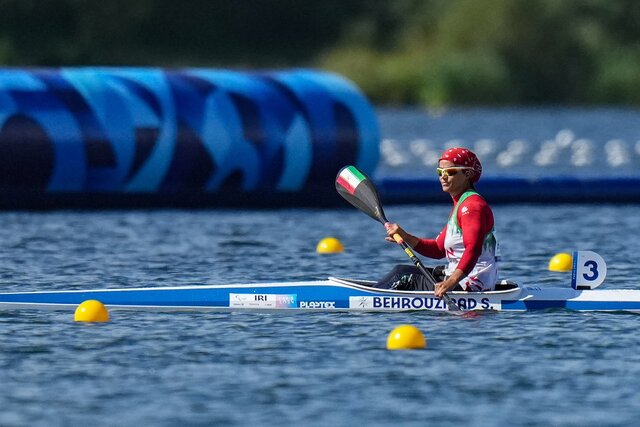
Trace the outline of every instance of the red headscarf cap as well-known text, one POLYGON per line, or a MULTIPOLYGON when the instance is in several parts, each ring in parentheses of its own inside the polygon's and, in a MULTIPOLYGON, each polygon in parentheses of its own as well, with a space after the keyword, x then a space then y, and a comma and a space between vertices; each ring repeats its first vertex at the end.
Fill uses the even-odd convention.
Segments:
POLYGON ((480 162, 476 155, 473 152, 466 148, 454 147, 446 150, 442 155, 439 160, 447 160, 458 166, 468 167, 472 168, 464 171, 474 185, 479 180, 482 173, 482 167, 480 162))

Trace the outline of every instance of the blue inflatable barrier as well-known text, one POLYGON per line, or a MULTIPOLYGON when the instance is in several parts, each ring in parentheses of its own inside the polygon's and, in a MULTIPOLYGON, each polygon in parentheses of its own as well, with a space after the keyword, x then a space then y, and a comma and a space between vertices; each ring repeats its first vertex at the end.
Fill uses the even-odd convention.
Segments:
POLYGON ((336 199, 333 182, 337 172, 344 164, 354 164, 371 174, 379 158, 379 131, 374 111, 357 88, 345 79, 330 73, 306 70, 263 72, 242 72, 206 69, 169 70, 148 68, 0 69, 0 208, 34 207, 197 206, 320 204, 336 199))

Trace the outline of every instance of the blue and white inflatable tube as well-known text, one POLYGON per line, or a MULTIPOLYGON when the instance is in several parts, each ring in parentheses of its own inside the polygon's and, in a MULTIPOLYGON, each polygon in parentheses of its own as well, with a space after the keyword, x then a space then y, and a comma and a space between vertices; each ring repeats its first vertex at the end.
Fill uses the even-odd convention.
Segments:
POLYGON ((209 69, 102 68, 24 69, 0 68, 0 207, 88 207, 157 206, 323 204, 335 198, 333 181, 338 170, 346 164, 354 164, 371 174, 378 163, 379 131, 374 111, 360 91, 351 83, 337 75, 312 70, 294 70, 267 72, 245 72, 209 69))

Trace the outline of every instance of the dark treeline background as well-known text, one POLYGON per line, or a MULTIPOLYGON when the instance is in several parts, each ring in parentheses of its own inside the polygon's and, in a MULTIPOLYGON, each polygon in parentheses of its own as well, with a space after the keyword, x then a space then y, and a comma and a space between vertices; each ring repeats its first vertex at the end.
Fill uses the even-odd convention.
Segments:
POLYGON ((289 0, 102 0, 0 0, 0 64, 12 66, 128 65, 179 67, 193 66, 247 68, 314 67, 335 71, 355 81, 377 104, 421 104, 429 106, 487 104, 640 104, 640 2, 636 0, 289 0))

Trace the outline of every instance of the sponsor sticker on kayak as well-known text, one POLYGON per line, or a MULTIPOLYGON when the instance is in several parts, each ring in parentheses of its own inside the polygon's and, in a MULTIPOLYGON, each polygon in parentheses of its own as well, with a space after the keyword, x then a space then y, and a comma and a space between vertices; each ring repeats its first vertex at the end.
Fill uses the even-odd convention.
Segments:
POLYGON ((229 307, 233 308, 276 309, 295 308, 297 307, 297 294, 256 294, 234 293, 229 293, 229 307))
POLYGON ((299 301, 299 308, 304 309, 336 309, 336 301, 299 301))

